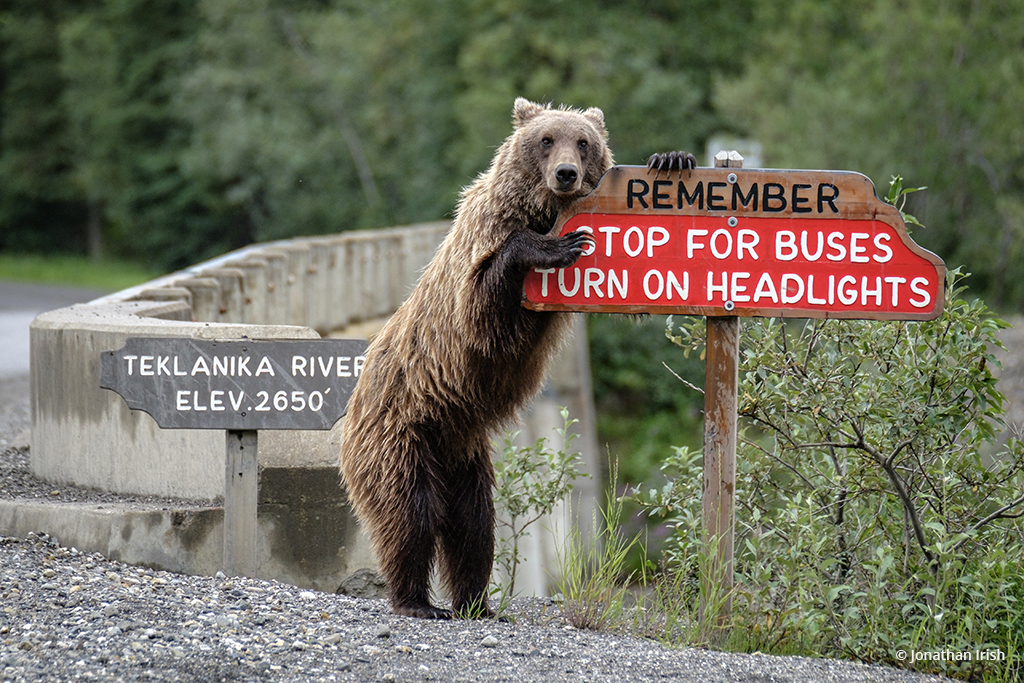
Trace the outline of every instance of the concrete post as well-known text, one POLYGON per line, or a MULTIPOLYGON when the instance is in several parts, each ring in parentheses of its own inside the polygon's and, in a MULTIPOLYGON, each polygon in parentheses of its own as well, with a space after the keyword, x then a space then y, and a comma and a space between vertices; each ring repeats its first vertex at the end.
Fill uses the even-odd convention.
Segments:
POLYGON ((228 323, 244 323, 244 316, 245 298, 243 288, 244 273, 236 268, 216 268, 200 272, 201 278, 215 279, 219 285, 219 296, 218 321, 228 323))
POLYGON ((292 325, 305 325, 307 280, 309 259, 309 245, 303 242, 281 244, 280 250, 287 256, 287 308, 285 322, 292 325))
POLYGON ((327 243, 323 240, 308 240, 309 258, 307 269, 305 301, 306 305, 305 323, 322 334, 329 332, 332 328, 329 319, 328 308, 333 297, 330 287, 330 274, 328 270, 329 257, 327 243))
POLYGON ((261 252, 260 257, 267 261, 267 298, 266 309, 267 321, 289 321, 288 312, 289 301, 288 278, 288 255, 279 249, 266 249, 261 252))
POLYGON ((352 314, 355 304, 351 299, 350 268, 351 255, 349 248, 349 241, 344 238, 334 238, 329 241, 332 265, 331 272, 331 289, 333 299, 331 309, 331 329, 339 329, 347 326, 352 318, 352 314))
POLYGON ((192 296, 192 315, 196 321, 220 322, 220 284, 216 279, 192 277, 175 282, 176 286, 184 288, 190 291, 192 296))
POLYGON ((232 263, 231 266, 242 272, 243 308, 243 317, 242 321, 248 324, 261 325, 268 323, 268 260, 261 258, 250 257, 244 260, 232 263))

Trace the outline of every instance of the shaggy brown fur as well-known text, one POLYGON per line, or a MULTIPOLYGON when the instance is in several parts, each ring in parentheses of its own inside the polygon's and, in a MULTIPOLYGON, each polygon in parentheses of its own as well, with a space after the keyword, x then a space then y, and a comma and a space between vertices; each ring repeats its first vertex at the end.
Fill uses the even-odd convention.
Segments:
POLYGON ((498 150, 490 168, 462 193, 454 224, 414 291, 372 342, 361 377, 349 404, 340 458, 341 472, 358 516, 369 528, 380 567, 388 584, 392 610, 401 615, 448 619, 453 613, 430 604, 429 576, 438 553, 442 578, 452 597, 452 608, 456 614, 492 616, 486 597, 494 550, 492 440, 496 431, 512 422, 518 411, 540 390, 548 362, 558 348, 570 322, 569 314, 533 312, 520 306, 524 278, 531 268, 567 267, 576 261, 591 238, 577 231, 561 237, 548 234, 563 206, 592 191, 612 162, 602 111, 546 107, 518 98, 513 109, 514 131, 498 150))

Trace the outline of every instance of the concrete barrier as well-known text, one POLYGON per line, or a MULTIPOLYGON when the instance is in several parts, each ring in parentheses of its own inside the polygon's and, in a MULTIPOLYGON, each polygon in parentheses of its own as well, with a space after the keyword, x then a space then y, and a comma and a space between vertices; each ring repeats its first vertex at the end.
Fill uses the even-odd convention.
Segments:
MULTIPOLYGON (((205 500, 224 498, 224 433, 219 430, 161 430, 148 414, 129 410, 119 395, 99 387, 99 358, 102 351, 120 348, 129 336, 188 337, 207 339, 315 339, 323 336, 358 337, 370 333, 402 303, 451 225, 447 221, 412 226, 254 245, 110 296, 41 315, 31 324, 31 401, 32 423, 31 465, 35 476, 58 485, 72 485, 116 493, 205 500)), ((552 405, 569 405, 573 416, 581 420, 582 446, 592 480, 581 482, 586 520, 600 485, 584 331, 555 366, 572 370, 556 376, 535 413, 546 417, 526 420, 521 439, 532 441, 541 436, 553 437, 547 426, 552 405)), ((297 468, 320 472, 334 471, 340 442, 341 422, 329 431, 262 431, 258 442, 260 470, 297 468)), ((326 566, 303 569, 276 556, 260 559, 260 575, 320 587, 339 573, 357 568, 349 560, 370 558, 364 539, 356 543, 346 530, 354 526, 335 520, 341 534, 325 551, 337 557, 326 566)), ((535 531, 538 561, 551 559, 553 545, 535 531)), ((85 549, 110 552, 109 544, 67 538, 61 539, 85 549)), ((271 519, 260 505, 261 535, 274 536, 271 519)), ((211 562, 205 549, 190 566, 204 572, 211 562)), ((545 593, 544 571, 536 567, 537 581, 526 590, 545 593)), ((300 518, 302 513, 278 507, 279 520, 300 518)), ((139 553, 118 547, 118 555, 135 558, 139 553)), ((151 564, 178 567, 162 560, 151 558, 151 564)), ((93 526, 106 518, 92 514, 93 526)), ((156 553, 168 557, 166 547, 156 553)))
MULTIPOLYGON (((308 339, 335 332, 349 324, 390 314, 417 280, 421 268, 450 226, 443 222, 408 227, 255 245, 131 289, 95 301, 41 314, 31 325, 32 470, 40 479, 120 493, 194 499, 214 499, 223 496, 223 434, 216 430, 161 430, 147 414, 130 411, 117 394, 99 388, 99 353, 120 347, 129 336, 167 336, 212 339, 308 339), (360 263, 356 280, 349 267, 356 260, 360 263)), ((274 467, 334 466, 340 425, 330 432, 266 432, 260 440, 260 462, 274 467)))
MULTIPOLYGON (((127 507, 107 502, 103 505, 32 500, 0 500, 0 535, 22 537, 31 532, 45 532, 63 544, 131 564, 139 564, 187 574, 212 575, 223 569, 224 508, 217 506, 207 507, 193 506, 173 507, 135 502, 127 507)), ((352 574, 375 565, 372 551, 339 491, 335 467, 328 470, 313 468, 264 468, 261 474, 257 536, 257 576, 333 593, 352 574)))

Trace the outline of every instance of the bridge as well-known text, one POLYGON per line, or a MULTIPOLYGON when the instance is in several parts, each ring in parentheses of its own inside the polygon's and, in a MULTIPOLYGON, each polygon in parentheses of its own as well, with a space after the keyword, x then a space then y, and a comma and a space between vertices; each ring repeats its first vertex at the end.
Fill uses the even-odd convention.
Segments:
MULTIPOLYGON (((11 535, 43 530, 80 549, 96 551, 116 559, 188 573, 211 574, 222 568, 224 473, 224 433, 216 430, 163 430, 145 413, 129 410, 118 394, 100 388, 100 353, 122 347, 128 337, 182 337, 208 340, 370 338, 403 301, 449 228, 449 221, 411 226, 256 244, 115 294, 40 315, 31 324, 31 464, 34 474, 45 481, 117 494, 183 500, 175 509, 121 509, 116 506, 63 508, 58 504, 36 504, 0 509, 0 531, 11 535)), ((342 422, 329 431, 264 431, 259 438, 260 475, 258 576, 330 591, 358 570, 375 566, 368 542, 353 519, 339 484, 336 465, 342 422)), ((553 426, 560 426, 559 406, 568 406, 582 437, 573 444, 582 451, 589 478, 576 480, 582 519, 587 520, 601 488, 584 321, 581 317, 541 396, 526 413, 519 440, 526 445, 543 436, 554 439, 553 426)), ((571 520, 564 509, 548 522, 548 532, 533 531, 525 549, 528 559, 516 583, 528 593, 546 594, 558 542, 571 520)))

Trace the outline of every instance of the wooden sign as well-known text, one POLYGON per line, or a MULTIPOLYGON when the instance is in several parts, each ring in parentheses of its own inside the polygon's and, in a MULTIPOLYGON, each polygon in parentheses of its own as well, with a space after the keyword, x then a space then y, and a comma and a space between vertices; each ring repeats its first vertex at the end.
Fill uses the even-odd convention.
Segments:
POLYGON ((328 430, 343 416, 362 369, 368 344, 365 340, 332 339, 314 340, 215 340, 169 337, 129 337, 122 348, 101 352, 101 387, 117 392, 131 409, 149 413, 160 428, 225 430, 225 463, 223 569, 231 576, 257 576, 257 524, 259 465, 258 431, 263 429, 328 430))
POLYGON ((703 168, 669 174, 650 172, 646 167, 616 166, 608 171, 595 191, 562 213, 554 229, 561 235, 578 229, 593 233, 595 242, 574 265, 563 269, 536 269, 526 276, 523 305, 534 310, 688 314, 692 315, 926 320, 936 318, 943 309, 945 266, 940 258, 915 244, 907 234, 899 210, 877 199, 871 180, 859 173, 832 171, 788 171, 730 168, 703 168))
POLYGON ((101 387, 120 393, 130 408, 149 413, 161 428, 244 430, 277 429, 328 430, 343 416, 365 359, 367 341, 338 339, 282 341, 219 341, 190 338, 129 338, 121 349, 104 352, 101 356, 101 387))

